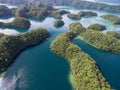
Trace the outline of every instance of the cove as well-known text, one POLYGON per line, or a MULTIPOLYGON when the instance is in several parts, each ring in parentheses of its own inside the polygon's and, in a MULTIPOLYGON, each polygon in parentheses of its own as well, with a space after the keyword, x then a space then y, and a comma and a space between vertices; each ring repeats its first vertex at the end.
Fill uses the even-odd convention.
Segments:
POLYGON ((120 82, 120 69, 119 71, 120 67, 120 54, 117 54, 113 53, 100 50, 97 49, 93 47, 81 40, 76 38, 76 39, 73 40, 74 43, 78 45, 81 49, 92 57, 96 62, 103 75, 106 79, 111 85, 113 89, 118 90, 120 90, 120 84, 119 86, 120 82))

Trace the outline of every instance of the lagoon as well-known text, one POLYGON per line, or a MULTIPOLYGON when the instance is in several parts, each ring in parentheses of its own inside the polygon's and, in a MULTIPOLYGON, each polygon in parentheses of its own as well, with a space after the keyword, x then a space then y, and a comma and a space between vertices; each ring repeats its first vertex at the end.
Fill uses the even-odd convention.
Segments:
MULTIPOLYGON (((15 60, 15 61, 9 68, 1 77, 0 82, 0 90, 72 90, 72 86, 70 83, 69 76, 70 70, 68 62, 65 59, 58 56, 54 54, 50 51, 49 46, 52 41, 56 36, 69 30, 69 24, 73 23, 74 22, 79 22, 85 27, 89 26, 89 25, 94 23, 98 23, 106 25, 107 29, 104 32, 112 30, 113 31, 115 31, 120 32, 120 26, 113 25, 100 18, 100 15, 107 14, 107 13, 114 14, 120 16, 120 14, 118 13, 114 13, 99 11, 94 11, 96 10, 93 11, 98 13, 98 17, 86 18, 82 18, 81 20, 77 21, 67 18, 67 15, 63 15, 63 19, 62 19, 65 23, 64 27, 59 28, 55 28, 53 24, 56 19, 49 17, 47 18, 43 21, 32 19, 30 19, 31 25, 30 29, 28 30, 12 29, 6 28, 8 29, 0 29, 0 32, 9 35, 15 35, 17 34, 26 32, 32 29, 41 28, 39 27, 44 28, 48 30, 51 34, 51 37, 47 40, 41 44, 27 49, 18 56, 15 60)), ((93 58, 94 58, 101 71, 105 77, 114 89, 119 90, 120 88, 119 84, 120 82, 120 70, 119 72, 120 66, 120 55, 118 54, 114 54, 110 52, 107 52, 96 49, 91 46, 80 40, 75 39, 74 43, 75 43, 81 47, 81 49, 87 53, 93 58)), ((66 7, 56 6, 56 8, 60 8, 64 10, 67 10, 73 13, 76 13, 82 10, 71 7, 66 7)), ((9 17, 11 18, 6 18, 0 19, 0 21, 5 22, 13 21, 14 17, 9 17)))

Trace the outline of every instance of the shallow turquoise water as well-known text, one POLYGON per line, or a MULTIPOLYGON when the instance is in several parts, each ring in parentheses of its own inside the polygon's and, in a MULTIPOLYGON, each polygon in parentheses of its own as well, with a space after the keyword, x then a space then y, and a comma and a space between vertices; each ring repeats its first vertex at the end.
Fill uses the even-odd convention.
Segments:
MULTIPOLYGON (((6 72, 4 76, 0 78, 0 90, 72 90, 72 86, 71 86, 68 78, 69 70, 69 65, 66 61, 66 60, 54 54, 50 51, 49 46, 51 42, 57 35, 65 32, 68 31, 68 27, 70 23, 76 22, 78 21, 75 21, 71 20, 64 15, 63 18, 64 23, 65 21, 65 25, 61 28, 55 28, 53 25, 55 19, 50 17, 47 18, 43 21, 42 22, 38 20, 31 20, 30 18, 31 26, 29 30, 28 30, 12 29, 0 29, 0 33, 1 32, 8 35, 15 35, 21 33, 26 32, 32 29, 35 29, 41 27, 47 29, 51 34, 51 38, 48 39, 48 40, 37 46, 30 48, 27 49, 18 56, 15 60, 15 61, 6 72)), ((120 69, 119 65, 120 59, 120 55, 110 53, 102 51, 96 50, 98 49, 93 48, 85 43, 81 41, 75 41, 85 52, 89 54, 95 59, 101 70, 104 75, 113 87, 114 88, 118 90, 120 89, 119 85, 120 81, 120 73, 118 69, 120 69)), ((109 30, 120 31, 120 26, 115 26, 108 23, 99 17, 95 17, 91 18, 83 18, 79 21, 82 25, 86 27, 93 23, 99 23, 104 24, 107 26, 107 30, 105 30, 105 32, 109 30)), ((73 13, 76 13, 80 11, 80 10, 73 8, 68 7, 67 10, 73 13)), ((13 20, 15 18, 13 17, 11 18, 4 19, 6 18, 0 19, 0 21, 6 22, 9 22, 13 20)), ((109 12, 95 11, 96 12, 100 15, 98 16, 105 14, 109 12)), ((118 13, 112 13, 119 16, 120 14, 118 13)), ((62 8, 66 10, 66 7, 64 7, 62 8)))

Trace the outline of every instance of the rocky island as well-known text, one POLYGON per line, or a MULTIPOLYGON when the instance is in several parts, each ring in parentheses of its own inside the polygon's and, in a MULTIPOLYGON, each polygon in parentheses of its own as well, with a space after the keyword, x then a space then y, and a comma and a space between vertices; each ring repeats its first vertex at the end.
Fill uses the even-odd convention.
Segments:
POLYGON ((76 14, 69 13, 68 12, 67 17, 74 20, 79 20, 83 17, 90 17, 97 16, 97 13, 90 11, 82 11, 76 14))
POLYGON ((58 20, 54 22, 54 26, 56 27, 60 27, 64 25, 64 22, 62 20, 58 20))
POLYGON ((88 25, 88 29, 96 30, 101 31, 105 30, 106 28, 106 26, 105 25, 101 25, 101 24, 96 23, 94 24, 93 24, 89 26, 88 25))
POLYGON ((44 29, 40 28, 39 29, 33 30, 30 31, 25 33, 14 36, 10 35, 10 36, 8 35, 0 34, 0 72, 1 72, 5 71, 14 60, 15 58, 20 52, 29 47, 32 46, 36 45, 47 39, 50 35, 48 31, 44 29))
POLYGON ((85 42, 93 46, 102 50, 109 51, 117 53, 120 53, 120 49, 119 44, 120 46, 120 41, 114 37, 107 34, 105 34, 97 30, 88 29, 84 28, 81 24, 75 23, 74 23, 70 25, 70 30, 75 31, 73 32, 78 32, 78 31, 81 33, 77 33, 80 39, 84 40, 85 42), (82 29, 83 28, 85 29, 82 29))
POLYGON ((120 17, 119 17, 115 15, 112 15, 109 14, 101 16, 102 18, 108 21, 113 24, 118 25, 120 24, 120 17))
POLYGON ((29 20, 25 18, 19 17, 15 18, 12 22, 6 23, 0 22, 1 25, 0 26, 2 28, 16 28, 25 29, 29 29, 31 24, 29 20))

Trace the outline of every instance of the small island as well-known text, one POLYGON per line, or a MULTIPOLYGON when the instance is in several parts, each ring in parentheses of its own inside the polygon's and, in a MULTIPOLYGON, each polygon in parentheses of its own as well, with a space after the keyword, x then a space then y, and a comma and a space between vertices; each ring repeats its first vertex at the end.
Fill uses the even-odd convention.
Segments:
POLYGON ((78 13, 79 16, 84 17, 89 17, 98 16, 97 13, 90 11, 82 11, 78 13))
POLYGON ((11 10, 7 7, 3 5, 0 5, 0 18, 3 17, 11 16, 12 14, 11 10))
POLYGON ((115 15, 112 15, 109 14, 101 16, 102 18, 112 23, 112 24, 119 25, 120 23, 120 17, 119 17, 115 15))
POLYGON ((102 50, 109 51, 116 53, 120 53, 120 46, 119 48, 120 44, 120 41, 114 37, 107 34, 101 33, 103 32, 93 30, 91 29, 87 29, 83 27, 81 27, 81 24, 75 23, 73 23, 73 28, 71 23, 70 27, 70 31, 71 30, 75 32, 79 32, 78 31, 80 32, 76 34, 78 34, 78 38, 82 40, 96 48, 98 48, 102 50), (76 27, 77 25, 77 29, 76 27))
POLYGON ((96 13, 89 11, 82 11, 77 14, 73 14, 71 13, 67 14, 67 17, 74 20, 79 20, 83 17, 90 17, 97 16, 97 13, 96 13))
POLYGON ((48 31, 44 29, 40 28, 39 29, 33 30, 30 31, 25 33, 14 36, 10 35, 10 36, 8 35, 0 34, 0 62, 1 60, 0 65, 0 72, 2 72, 6 71, 9 66, 14 60, 17 55, 25 49, 31 46, 37 45, 38 44, 47 39, 50 35, 48 31))
POLYGON ((106 26, 105 25, 101 25, 101 24, 96 23, 94 24, 90 24, 92 25, 88 26, 88 29, 97 30, 98 31, 102 31, 106 29, 106 26))
POLYGON ((51 17, 53 17, 57 19, 62 19, 62 15, 70 13, 68 11, 62 10, 55 10, 53 11, 52 11, 49 13, 51 17))
POLYGON ((19 17, 15 18, 12 22, 6 23, 0 22, 1 25, 0 26, 2 28, 16 28, 25 29, 29 29, 31 24, 29 20, 25 18, 19 17))
POLYGON ((109 31, 105 34, 107 34, 114 37, 118 39, 120 39, 120 33, 118 32, 113 31, 109 31))
POLYGON ((60 20, 56 20, 54 23, 54 26, 57 27, 62 27, 64 25, 64 21, 60 20))
POLYGON ((71 75, 72 79, 72 83, 75 90, 89 90, 87 89, 92 90, 111 90, 111 88, 110 84, 106 81, 96 64, 94 60, 87 54, 82 51, 77 45, 73 44, 71 40, 75 37, 76 37, 76 34, 72 31, 70 31, 63 34, 59 35, 55 38, 55 40, 51 43, 50 47, 51 51, 58 55, 67 59, 70 65, 71 75))

